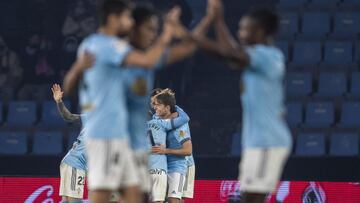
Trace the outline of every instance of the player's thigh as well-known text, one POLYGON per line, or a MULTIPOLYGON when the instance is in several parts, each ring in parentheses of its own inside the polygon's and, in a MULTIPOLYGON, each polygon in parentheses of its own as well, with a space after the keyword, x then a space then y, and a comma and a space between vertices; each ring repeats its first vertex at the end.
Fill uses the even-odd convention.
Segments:
POLYGON ((123 156, 123 160, 122 164, 124 165, 123 168, 121 180, 120 189, 125 189, 129 187, 139 186, 140 181, 139 176, 139 169, 136 164, 133 151, 128 147, 123 149, 122 150, 123 156))
POLYGON ((240 174, 241 190, 245 192, 254 193, 266 193, 271 192, 274 190, 282 172, 284 164, 288 156, 289 149, 285 148, 255 148, 253 149, 248 149, 244 150, 241 161, 240 166, 240 174))
MULTIPOLYGON (((108 190, 112 191, 117 190, 124 185, 124 182, 129 182, 131 183, 135 169, 133 161, 129 161, 132 157, 131 151, 127 141, 122 139, 88 139, 86 142, 86 146, 88 157, 89 179, 89 189, 94 191, 95 190, 108 190)), ((136 177, 134 182, 138 183, 136 177)))
POLYGON ((148 165, 147 160, 147 154, 146 157, 142 157, 142 158, 138 156, 136 163, 136 167, 138 174, 138 179, 141 180, 140 188, 143 193, 150 193, 151 191, 151 181, 149 173, 148 165), (146 160, 143 160, 144 159, 146 160))
POLYGON ((151 187, 151 198, 153 202, 164 201, 165 201, 167 188, 167 175, 165 171, 160 171, 156 172, 158 173, 150 174, 152 186, 151 187))
POLYGON ((168 197, 171 198, 181 199, 182 197, 185 180, 185 179, 184 175, 174 172, 176 173, 169 173, 168 176, 168 197))
POLYGON ((195 165, 188 167, 187 174, 185 180, 183 191, 183 198, 193 198, 194 189, 195 179, 195 165))
POLYGON ((59 195, 65 197, 78 199, 82 199, 83 198, 86 172, 82 170, 77 169, 66 164, 67 163, 62 163, 60 166, 60 184, 59 195))

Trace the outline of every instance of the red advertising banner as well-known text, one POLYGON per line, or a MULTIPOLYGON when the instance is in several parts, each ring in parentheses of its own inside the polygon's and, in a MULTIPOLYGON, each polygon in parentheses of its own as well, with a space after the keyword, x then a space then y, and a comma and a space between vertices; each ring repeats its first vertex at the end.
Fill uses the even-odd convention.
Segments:
MULTIPOLYGON (((268 202, 271 203, 354 203, 360 203, 360 187, 359 183, 343 182, 302 182, 284 181, 279 184, 276 193, 268 195, 268 202)), ((58 196, 59 188, 59 178, 38 178, 6 177, 0 177, 0 203, 58 203, 62 199, 58 196)), ((240 190, 240 183, 236 181, 222 180, 197 180, 195 183, 195 197, 186 201, 186 203, 208 203, 237 202, 241 199, 240 190)), ((87 191, 84 198, 87 199, 87 191)))

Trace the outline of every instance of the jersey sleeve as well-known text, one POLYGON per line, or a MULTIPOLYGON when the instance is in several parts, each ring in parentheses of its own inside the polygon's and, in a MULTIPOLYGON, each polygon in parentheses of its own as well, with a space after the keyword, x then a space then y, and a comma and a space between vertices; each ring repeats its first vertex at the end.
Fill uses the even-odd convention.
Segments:
POLYGON ((180 144, 182 144, 189 140, 191 140, 191 137, 189 132, 185 127, 184 125, 183 127, 182 127, 175 132, 175 137, 180 144))
POLYGON ((189 122, 190 118, 189 117, 180 107, 176 106, 176 109, 179 115, 178 117, 170 119, 159 119, 159 124, 167 131, 169 131, 178 128, 183 125, 189 122))
POLYGON ((86 40, 84 40, 79 46, 77 52, 77 57, 78 59, 81 55, 82 54, 83 54, 86 48, 85 49, 86 45, 86 40))
POLYGON ((259 46, 255 46, 244 49, 249 56, 250 62, 249 66, 252 70, 264 73, 268 75, 276 75, 283 70, 284 58, 282 54, 276 50, 277 49, 266 47, 261 45, 257 45, 259 46))

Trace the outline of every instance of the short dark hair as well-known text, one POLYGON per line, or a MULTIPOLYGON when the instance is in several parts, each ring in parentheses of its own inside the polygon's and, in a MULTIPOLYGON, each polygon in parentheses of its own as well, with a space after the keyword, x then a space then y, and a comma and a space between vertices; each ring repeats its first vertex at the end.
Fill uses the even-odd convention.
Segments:
POLYGON ((261 28, 264 29, 266 35, 271 36, 275 35, 277 33, 279 26, 279 16, 270 10, 265 8, 255 8, 257 9, 252 9, 244 15, 253 19, 258 22, 261 28))
POLYGON ((156 95, 156 98, 157 102, 166 106, 170 106, 170 112, 172 113, 176 112, 176 106, 175 108, 176 102, 175 94, 170 89, 166 89, 156 95))
POLYGON ((156 13, 154 8, 151 4, 147 3, 142 3, 137 5, 136 6, 132 12, 132 16, 134 20, 135 24, 135 26, 139 26, 140 25, 153 16, 156 16, 156 13))
POLYGON ((103 0, 99 7, 98 11, 99 13, 99 17, 100 25, 106 25, 108 18, 109 15, 116 14, 120 14, 127 9, 130 9, 131 7, 131 2, 128 0, 103 0))

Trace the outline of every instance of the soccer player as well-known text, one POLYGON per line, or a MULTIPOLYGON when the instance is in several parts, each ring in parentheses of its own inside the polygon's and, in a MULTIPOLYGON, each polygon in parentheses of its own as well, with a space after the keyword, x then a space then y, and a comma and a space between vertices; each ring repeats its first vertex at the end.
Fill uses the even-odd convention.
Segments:
POLYGON ((243 70, 242 80, 242 94, 241 98, 243 110, 243 118, 242 139, 243 149, 240 166, 240 175, 241 191, 243 192, 246 203, 263 203, 267 193, 272 192, 275 188, 281 176, 284 165, 290 152, 292 141, 290 132, 284 118, 285 111, 284 108, 283 82, 285 71, 285 66, 284 57, 281 51, 272 44, 273 38, 278 28, 278 16, 271 11, 263 9, 258 9, 249 11, 240 19, 238 32, 239 44, 232 38, 224 21, 222 4, 220 0, 209 0, 207 16, 204 18, 202 23, 207 26, 214 22, 217 37, 215 41, 208 39, 204 33, 197 33, 195 36, 199 46, 209 52, 230 62, 233 68, 243 70))
MULTIPOLYGON (((148 161, 149 165, 149 170, 151 181, 151 202, 162 203, 165 201, 167 184, 167 159, 166 155, 162 154, 151 154, 148 161)), ((151 141, 151 146, 162 145, 166 145, 166 134, 167 136, 166 130, 156 122, 160 121, 157 119, 153 119, 148 122, 148 135, 151 141)))
POLYGON ((146 51, 133 50, 125 40, 118 38, 119 35, 126 35, 131 29, 133 22, 131 15, 131 4, 125 0, 104 0, 100 7, 100 27, 97 33, 91 35, 85 39, 80 46, 78 57, 80 61, 84 53, 89 52, 96 58, 94 65, 87 69, 80 68, 77 61, 66 75, 64 82, 64 89, 67 93, 73 88, 82 75, 83 76, 80 86, 80 101, 82 112, 87 114, 85 124, 85 142, 88 160, 88 165, 89 171, 88 175, 90 194, 90 201, 96 203, 108 202, 111 190, 119 190, 124 201, 130 203, 137 203, 141 201, 141 196, 138 189, 139 181, 132 150, 129 144, 128 115, 126 100, 126 89, 124 83, 124 67, 138 66, 145 68, 149 68, 153 67, 163 53, 165 48, 172 38, 173 34, 172 22, 177 20, 180 10, 176 8, 170 11, 165 21, 163 32, 157 41, 146 51))
MULTIPOLYGON (((155 113, 150 111, 149 115, 153 118, 148 122, 148 135, 151 141, 151 146, 166 146, 167 131, 175 129, 189 122, 189 118, 185 112, 180 108, 176 106, 176 112, 172 113, 169 119, 162 119, 153 114, 155 113)), ((167 158, 165 154, 151 154, 149 157, 149 169, 151 180, 151 196, 152 202, 164 202, 166 197, 167 183, 167 158)), ((153 90, 151 96, 151 100, 153 101, 157 94, 161 93, 162 89, 156 88, 158 89, 153 90)))
MULTIPOLYGON (((61 162, 60 167, 60 189, 59 194, 62 198, 62 203, 80 203, 83 197, 84 191, 85 179, 87 168, 85 152, 84 136, 83 129, 74 143, 72 147, 66 155, 61 162)), ((77 114, 73 114, 67 109, 62 100, 63 94, 61 88, 58 84, 54 84, 51 89, 53 93, 53 98, 57 105, 58 110, 63 119, 68 122, 81 122, 81 115, 77 114)))
MULTIPOLYGON (((192 153, 192 146, 189 127, 187 123, 183 125, 175 130, 169 132, 167 136, 167 146, 152 146, 152 153, 159 154, 167 154, 168 174, 168 203, 179 203, 182 197, 186 173, 187 173, 187 167, 186 156, 190 156, 192 153)), ((162 119, 169 119, 176 110, 175 106, 176 102, 175 97, 173 93, 169 91, 163 91, 154 98, 154 108, 156 112, 156 115, 162 119)))

